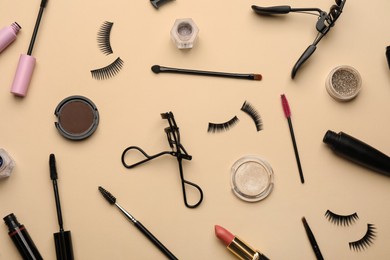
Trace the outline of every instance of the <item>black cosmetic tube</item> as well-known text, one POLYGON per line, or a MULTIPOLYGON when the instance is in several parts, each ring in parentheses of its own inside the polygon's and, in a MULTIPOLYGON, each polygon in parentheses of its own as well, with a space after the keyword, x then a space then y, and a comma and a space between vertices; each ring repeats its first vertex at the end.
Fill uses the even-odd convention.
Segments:
POLYGON ((17 248, 23 259, 24 260, 41 260, 43 259, 24 225, 21 225, 17 220, 16 216, 12 213, 3 218, 9 229, 9 235, 12 240, 17 248))
POLYGON ((376 149, 365 143, 347 134, 342 132, 336 133, 330 130, 328 130, 323 138, 323 142, 331 146, 334 152, 354 162, 376 171, 384 174, 390 177, 390 157, 389 157, 376 149))

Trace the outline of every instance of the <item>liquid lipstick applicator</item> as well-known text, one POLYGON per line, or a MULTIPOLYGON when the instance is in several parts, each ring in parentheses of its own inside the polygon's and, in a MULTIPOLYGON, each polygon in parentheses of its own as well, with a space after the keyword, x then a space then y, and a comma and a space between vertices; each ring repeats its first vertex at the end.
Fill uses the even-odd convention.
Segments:
POLYGON ((300 178, 302 185, 304 182, 304 178, 302 169, 299 156, 298 150, 296 142, 293 128, 291 118, 291 113, 290 109, 289 104, 285 95, 283 93, 281 96, 282 105, 284 112, 285 115, 287 119, 289 127, 293 145, 296 159, 297 164, 299 172, 300 178))
POLYGON ((31 56, 38 31, 41 19, 48 0, 42 0, 41 2, 39 11, 30 43, 27 54, 21 54, 15 75, 11 88, 11 93, 17 96, 24 97, 26 94, 31 80, 35 65, 36 61, 35 57, 31 56))
POLYGON ((71 235, 71 231, 64 231, 60 200, 57 182, 58 176, 57 177, 56 163, 54 154, 50 154, 49 160, 50 172, 50 177, 53 183, 53 188, 55 197, 57 213, 59 227, 60 229, 58 233, 54 233, 54 239, 55 243, 56 253, 57 260, 72 260, 74 259, 72 243, 71 235))

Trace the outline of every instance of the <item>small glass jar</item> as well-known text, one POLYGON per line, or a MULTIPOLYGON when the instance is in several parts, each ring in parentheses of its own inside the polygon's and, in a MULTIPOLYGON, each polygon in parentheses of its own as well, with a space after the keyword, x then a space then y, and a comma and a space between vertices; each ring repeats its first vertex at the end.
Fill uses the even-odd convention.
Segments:
POLYGON ((196 41, 199 30, 197 26, 194 21, 190 18, 186 18, 182 19, 177 19, 174 24, 171 30, 170 35, 171 33, 171 38, 177 47, 177 48, 182 49, 191 49, 194 45, 195 41, 196 41))
POLYGON ((0 148, 0 179, 3 178, 9 177, 12 173, 12 171, 15 165, 15 163, 11 156, 7 153, 4 149, 0 148))
POLYGON ((362 83, 362 79, 358 71, 352 67, 347 65, 343 65, 335 68, 330 72, 326 80, 326 89, 330 96, 339 101, 348 101, 356 97, 360 93, 362 83))
POLYGON ((260 201, 264 199, 270 194, 273 189, 274 183, 274 174, 272 168, 268 162, 258 157, 254 156, 246 156, 241 158, 235 162, 231 169, 231 185, 233 193, 239 198, 245 201, 252 202, 260 201))

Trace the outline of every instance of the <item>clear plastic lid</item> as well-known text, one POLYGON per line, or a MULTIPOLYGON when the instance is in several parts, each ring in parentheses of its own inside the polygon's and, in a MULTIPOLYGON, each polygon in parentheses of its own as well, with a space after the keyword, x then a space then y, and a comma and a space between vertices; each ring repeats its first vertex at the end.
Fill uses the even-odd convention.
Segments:
POLYGON ((267 197, 271 192, 273 188, 274 184, 274 174, 272 168, 268 162, 258 157, 254 156, 246 156, 241 158, 235 162, 231 169, 231 185, 233 193, 242 200, 250 202, 254 202, 259 201, 267 197))

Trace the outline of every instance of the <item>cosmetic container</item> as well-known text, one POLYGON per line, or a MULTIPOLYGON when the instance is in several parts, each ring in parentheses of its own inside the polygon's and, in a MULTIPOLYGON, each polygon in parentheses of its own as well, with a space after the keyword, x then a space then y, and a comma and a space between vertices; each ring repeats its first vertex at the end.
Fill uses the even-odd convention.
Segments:
POLYGON ((322 141, 327 144, 332 148, 334 152, 356 163, 364 166, 368 168, 387 175, 390 176, 390 157, 389 157, 376 149, 365 143, 347 134, 342 132, 336 133, 328 129, 322 141))
POLYGON ((389 70, 390 68, 390 46, 387 46, 386 48, 386 52, 385 53, 388 66, 389 70))
POLYGON ((177 19, 174 24, 171 30, 170 35, 171 33, 171 38, 177 47, 177 48, 182 49, 192 49, 197 38, 199 31, 198 27, 197 26, 191 18, 186 18, 184 19, 177 19))
POLYGON ((362 83, 362 79, 358 71, 352 67, 347 65, 343 65, 335 68, 330 72, 326 80, 326 89, 330 96, 339 101, 347 101, 351 100, 356 97, 359 93, 361 89, 362 83))
POLYGON ((21 28, 19 24, 16 21, 9 26, 7 26, 1 29, 0 32, 0 53, 15 40, 18 33, 21 28))
POLYGON ((9 177, 12 173, 15 163, 11 156, 7 153, 4 149, 0 148, 0 179, 3 178, 9 177))
POLYGON ((245 201, 252 202, 260 201, 266 198, 271 192, 273 188, 274 182, 274 174, 272 168, 268 162, 262 159, 255 156, 246 156, 241 158, 235 162, 231 169, 231 187, 234 194, 239 198, 245 201))
POLYGON ((15 215, 12 213, 2 218, 5 222, 9 229, 9 235, 12 240, 17 248, 20 254, 24 260, 41 260, 43 259, 37 248, 31 238, 25 226, 19 223, 15 215))

